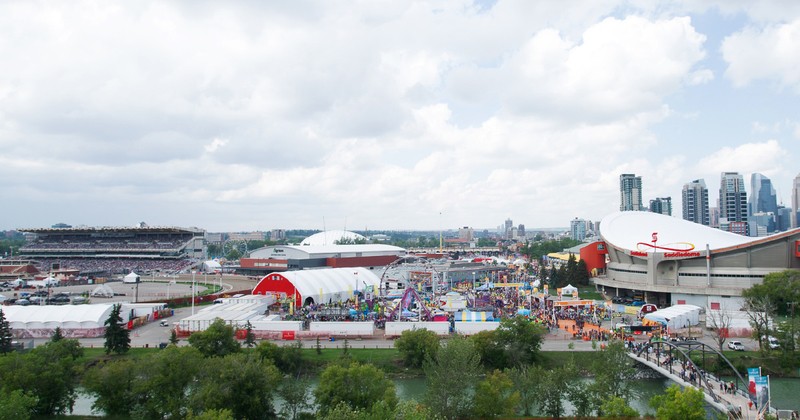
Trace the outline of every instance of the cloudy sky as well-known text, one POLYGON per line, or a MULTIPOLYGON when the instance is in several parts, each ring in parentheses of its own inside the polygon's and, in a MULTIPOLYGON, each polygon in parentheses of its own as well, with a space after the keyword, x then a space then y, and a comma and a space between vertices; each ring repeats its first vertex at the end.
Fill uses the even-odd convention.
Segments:
POLYGON ((680 217, 680 187, 692 179, 705 178, 714 206, 723 170, 743 173, 749 190, 750 173, 761 172, 772 179, 781 201, 790 206, 792 181, 800 169, 800 1, 669 1, 469 1, 278 1, 86 2, 3 1, 0 6, 0 229, 46 227, 58 222, 88 226, 155 225, 196 226, 212 231, 266 230, 275 228, 384 229, 494 228, 507 218, 530 227, 568 226, 573 217, 597 220, 619 208, 619 174, 642 175, 644 200, 671 195, 674 215, 680 217))

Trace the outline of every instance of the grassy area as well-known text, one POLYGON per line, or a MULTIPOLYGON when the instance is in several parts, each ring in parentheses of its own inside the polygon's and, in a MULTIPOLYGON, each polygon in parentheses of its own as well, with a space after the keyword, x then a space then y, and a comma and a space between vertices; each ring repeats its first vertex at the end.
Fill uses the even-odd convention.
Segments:
POLYGON ((596 291, 594 286, 588 286, 584 287, 578 287, 579 292, 579 296, 581 299, 604 300, 603 296, 600 292, 596 291))

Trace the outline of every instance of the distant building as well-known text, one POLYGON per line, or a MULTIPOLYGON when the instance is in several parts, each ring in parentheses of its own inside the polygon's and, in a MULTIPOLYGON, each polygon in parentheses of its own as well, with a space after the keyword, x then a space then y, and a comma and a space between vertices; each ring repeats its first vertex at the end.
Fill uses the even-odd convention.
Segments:
POLYGON ((68 224, 64 223, 57 223, 53 225, 52 224, 51 228, 56 229, 65 229, 72 228, 72 226, 68 224))
POLYGON ((524 224, 520 224, 518 227, 517 232, 519 237, 521 238, 525 238, 526 236, 525 226, 524 224))
POLYGON ((719 207, 712 207, 710 208, 709 209, 709 215, 710 227, 717 228, 719 227, 719 223, 720 215, 719 207))
POLYGON ((778 208, 778 212, 776 216, 776 229, 779 231, 786 231, 791 228, 792 214, 792 209, 780 206, 778 208))
POLYGON ((509 218, 504 222, 503 237, 505 239, 511 239, 513 238, 512 233, 513 221, 509 218))
POLYGON ((278 241, 285 240, 286 238, 286 231, 283 229, 274 229, 270 231, 270 240, 273 241, 278 241))
POLYGON ((262 241, 266 238, 264 232, 258 231, 254 232, 245 232, 229 233, 229 240, 236 241, 262 241))
POLYGON ((634 174, 620 174, 620 194, 621 200, 620 211, 638 211, 642 210, 642 188, 641 177, 634 174))
POLYGON ((748 212, 747 209, 747 195, 744 184, 743 176, 735 172, 723 172, 721 176, 720 191, 720 229, 723 224, 722 218, 728 222, 729 231, 733 231, 731 226, 735 226, 736 234, 740 231, 739 222, 746 226, 748 212))
POLYGON ((800 173, 793 179, 792 198, 791 228, 795 228, 800 226, 800 223, 798 223, 798 213, 800 213, 800 173))
POLYGON ((458 237, 460 242, 472 242, 474 239, 474 231, 472 228, 465 226, 466 227, 459 228, 458 237))
POLYGON ((666 215, 671 216, 672 212, 671 197, 663 197, 661 198, 656 198, 650 201, 650 211, 652 212, 666 215))
POLYGON ((576 218, 570 222, 570 228, 571 238, 575 240, 582 241, 586 238, 587 234, 587 221, 583 219, 576 218))
POLYGON ((683 185, 682 194, 682 219, 704 225, 711 226, 708 196, 708 189, 703 179, 699 179, 683 185))
POLYGON ((218 244, 223 242, 224 238, 222 233, 212 233, 206 232, 205 235, 205 239, 207 243, 212 244, 218 244))

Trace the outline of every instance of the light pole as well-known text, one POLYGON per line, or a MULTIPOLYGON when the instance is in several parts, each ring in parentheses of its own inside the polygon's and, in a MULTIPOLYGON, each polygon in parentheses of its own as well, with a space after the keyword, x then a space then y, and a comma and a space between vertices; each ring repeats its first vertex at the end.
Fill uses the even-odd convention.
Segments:
POLYGON ((191 301, 192 316, 194 315, 194 311, 195 301, 194 303, 195 297, 195 276, 196 270, 192 269, 192 290, 191 297, 192 303, 191 301))

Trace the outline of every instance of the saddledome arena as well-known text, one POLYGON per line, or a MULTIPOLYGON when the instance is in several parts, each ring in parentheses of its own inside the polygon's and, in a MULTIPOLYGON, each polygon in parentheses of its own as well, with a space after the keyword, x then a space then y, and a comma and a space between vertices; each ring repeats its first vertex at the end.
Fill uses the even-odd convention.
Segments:
POLYGON ((766 237, 747 237, 657 213, 628 211, 612 213, 601 221, 600 232, 607 254, 606 272, 594 278, 596 284, 603 287, 608 295, 642 295, 646 301, 661 306, 691 304, 714 310, 722 309, 737 310, 742 307, 742 291, 762 282, 766 274, 800 267, 800 228, 766 237))

